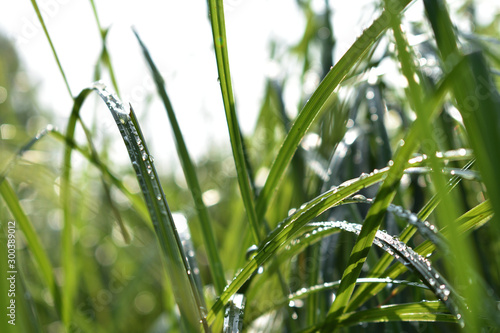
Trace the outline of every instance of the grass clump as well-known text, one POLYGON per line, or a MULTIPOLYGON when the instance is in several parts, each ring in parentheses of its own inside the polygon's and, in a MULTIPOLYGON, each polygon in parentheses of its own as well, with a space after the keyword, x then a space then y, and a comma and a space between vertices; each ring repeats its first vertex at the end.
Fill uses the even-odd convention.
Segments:
MULTIPOLYGON (((414 331, 477 332, 499 328, 498 292, 500 287, 498 235, 499 179, 496 174, 500 108, 497 77, 498 51, 491 39, 499 35, 468 16, 476 30, 466 34, 454 26, 444 1, 423 1, 424 18, 420 21, 407 21, 407 9, 418 4, 403 0, 388 0, 379 3, 376 17, 338 61, 332 60, 336 44, 328 1, 322 14, 314 11, 310 2, 297 2, 307 19, 303 39, 283 55, 271 54, 277 62, 291 56, 302 64, 300 79, 301 102, 292 120, 284 93, 290 84, 288 73, 267 80, 254 135, 242 134, 230 70, 230 43, 226 36, 223 1, 209 0, 207 4, 222 98, 231 147, 230 156, 217 151, 196 162, 190 154, 173 106, 167 91, 167 85, 144 41, 134 32, 166 112, 186 184, 175 176, 158 174, 133 105, 124 104, 117 95, 118 85, 106 41, 109 29, 101 27, 95 2, 91 1, 103 45, 94 78, 107 72, 112 90, 100 80, 73 96, 48 30, 42 25, 74 104, 63 132, 49 126, 30 141, 28 132, 11 139, 5 132, 15 126, 22 133, 23 120, 14 124, 15 106, 8 110, 2 124, 2 155, 8 157, 1 170, 0 194, 4 203, 0 221, 16 220, 18 227, 18 284, 23 296, 16 296, 21 324, 15 328, 4 322, 1 331, 100 332, 195 332, 282 331, 299 332, 414 331), (111 159, 106 145, 96 145, 96 124, 86 124, 81 117, 82 107, 92 94, 100 97, 113 117, 129 157, 130 165, 118 166, 111 159), (311 93, 306 89, 305 77, 313 71, 324 78, 311 93), (33 151, 52 158, 44 160, 28 158, 33 151), (63 157, 61 167, 54 167, 53 156, 63 157), (79 166, 72 165, 76 155, 84 161, 79 166)), ((466 2, 455 15, 474 10, 474 2, 466 2)), ((6 255, 0 261, 2 269, 7 272, 6 255)), ((39 14, 36 0, 31 3, 39 14)))

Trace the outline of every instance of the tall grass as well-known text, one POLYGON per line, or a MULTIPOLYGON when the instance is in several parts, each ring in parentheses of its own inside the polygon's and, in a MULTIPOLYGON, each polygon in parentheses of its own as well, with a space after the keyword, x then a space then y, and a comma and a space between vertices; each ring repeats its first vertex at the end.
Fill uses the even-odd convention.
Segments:
MULTIPOLYGON (((137 106, 123 104, 118 95, 118 84, 107 45, 108 28, 101 27, 97 3, 90 0, 103 47, 93 76, 98 80, 107 71, 111 82, 97 81, 74 96, 36 1, 32 1, 73 103, 64 132, 49 126, 30 140, 20 135, 7 143, 7 134, 2 134, 1 197, 2 249, 6 249, 6 221, 17 221, 18 326, 1 321, 2 332, 195 332, 284 331, 289 332, 372 331, 481 332, 500 328, 498 301, 500 283, 498 210, 500 206, 498 167, 500 101, 496 68, 500 58, 494 42, 481 36, 500 37, 472 19, 477 28, 473 34, 463 34, 453 23, 444 1, 424 1, 425 19, 417 23, 406 20, 406 8, 416 5, 406 0, 389 0, 379 3, 378 15, 336 63, 331 59, 336 43, 328 0, 324 13, 315 13, 310 2, 297 2, 308 20, 300 45, 288 48, 283 58, 292 57, 303 63, 300 90, 304 94, 296 117, 290 120, 283 92, 293 81, 286 76, 268 79, 254 135, 242 135, 230 69, 231 44, 226 35, 223 0, 207 1, 223 107, 228 128, 232 159, 216 151, 196 162, 190 154, 173 106, 168 93, 168 86, 143 40, 134 32, 164 106, 187 186, 183 187, 174 175, 159 175, 141 129, 137 106), (95 94, 101 98, 118 127, 108 131, 113 141, 120 135, 129 156, 130 165, 115 165, 104 148, 95 144, 95 124, 85 124, 80 114, 86 101, 95 94), (324 76, 310 96, 305 91, 305 76, 313 70, 324 76), (30 159, 29 154, 37 152, 51 157, 48 161, 30 159), (399 72, 381 71, 386 64, 392 64, 399 72), (80 143, 76 131, 81 127, 86 141, 80 143), (76 154, 85 162, 79 166, 72 165, 76 154), (55 167, 53 156, 62 156, 62 165, 55 167), (211 203, 207 195, 216 193, 218 199, 211 203)), ((1 269, 7 272, 6 252, 2 252, 1 269)), ((159 110, 154 110, 154 119, 166 116, 159 110)), ((466 2, 464 9, 474 10, 474 2, 466 2)), ((2 280, 2 293, 9 288, 2 280)))

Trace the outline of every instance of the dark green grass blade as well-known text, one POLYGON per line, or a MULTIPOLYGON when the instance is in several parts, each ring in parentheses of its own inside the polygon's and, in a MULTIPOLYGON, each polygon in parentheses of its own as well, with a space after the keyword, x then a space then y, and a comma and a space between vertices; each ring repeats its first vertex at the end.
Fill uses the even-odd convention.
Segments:
POLYGON ((50 34, 49 34, 43 18, 41 12, 39 8, 36 0, 31 0, 32 5, 35 11, 39 21, 46 36, 48 40, 51 49, 55 60, 56 60, 57 65, 62 76, 69 94, 73 99, 73 95, 72 93, 67 79, 64 71, 63 68, 51 39, 50 34))
POLYGON ((299 114, 283 143, 277 156, 271 168, 265 184, 258 198, 256 206, 258 220, 263 218, 269 205, 273 199, 288 166, 300 142, 316 117, 321 112, 326 101, 336 88, 347 76, 350 71, 377 40, 388 27, 392 16, 397 15, 409 4, 409 0, 395 1, 394 7, 388 8, 367 28, 339 61, 330 71, 318 87, 299 114))
POLYGON ((126 111, 122 103, 113 95, 106 91, 102 83, 96 83, 93 88, 99 93, 114 117, 129 154, 131 162, 135 171, 151 217, 157 237, 165 259, 167 271, 182 318, 189 331, 199 331, 202 325, 205 331, 209 331, 205 318, 205 305, 203 295, 199 294, 195 281, 174 222, 155 168, 142 134, 132 109, 126 111))
POLYGON ((184 172, 185 178, 192 195, 201 226, 202 234, 207 253, 211 273, 215 288, 219 295, 226 284, 223 267, 216 244, 217 244, 207 209, 202 199, 202 192, 194 166, 186 145, 180 128, 176 118, 174 110, 166 91, 164 80, 157 68, 148 50, 135 30, 134 32, 142 49, 145 58, 150 68, 159 94, 165 107, 171 126, 174 136, 178 155, 184 172))
POLYGON ((227 47, 227 41, 225 29, 223 2, 222 0, 208 0, 209 11, 218 72, 226 117, 237 174, 240 190, 252 232, 253 238, 255 243, 259 243, 261 239, 260 232, 260 221, 257 217, 254 200, 255 196, 251 188, 249 171, 245 162, 242 138, 240 131, 235 108, 235 103, 232 88, 227 47))

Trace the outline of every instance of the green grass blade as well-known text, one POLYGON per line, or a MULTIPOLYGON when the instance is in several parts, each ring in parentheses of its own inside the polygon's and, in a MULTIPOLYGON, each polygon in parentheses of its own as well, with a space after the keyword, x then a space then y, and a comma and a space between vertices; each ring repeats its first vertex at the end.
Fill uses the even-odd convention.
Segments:
MULTIPOLYGON (((423 302, 382 306, 377 308, 356 312, 352 312, 344 314, 335 321, 327 320, 324 326, 328 331, 343 327, 351 326, 361 323, 376 323, 393 321, 426 322, 440 322, 457 323, 456 319, 452 314, 448 314, 445 306, 440 301, 423 301, 423 302)), ((316 325, 302 332, 313 332, 322 326, 316 325)))
POLYGON ((59 288, 56 284, 55 279, 50 261, 46 252, 42 245, 40 240, 34 228, 19 202, 19 200, 12 187, 9 183, 8 179, 4 179, 0 184, 0 193, 16 222, 26 238, 26 243, 32 254, 35 262, 40 270, 41 276, 49 290, 52 297, 56 305, 56 309, 60 315, 61 313, 61 297, 59 288))
POLYGON ((240 190, 252 232, 253 238, 255 243, 259 243, 261 239, 260 232, 260 223, 261 218, 257 218, 254 200, 255 196, 251 188, 249 171, 246 165, 241 134, 238 122, 235 107, 235 103, 232 88, 227 47, 227 41, 225 29, 223 2, 222 0, 208 0, 208 4, 210 13, 210 18, 218 72, 226 117, 237 174, 240 190))
POLYGON ((184 175, 194 201, 201 227, 203 239, 207 254, 211 273, 215 288, 218 294, 222 292, 226 284, 222 262, 217 249, 215 237, 207 208, 203 202, 201 189, 194 165, 191 158, 184 140, 181 130, 177 121, 173 107, 167 94, 164 80, 157 68, 148 50, 140 38, 137 32, 134 30, 136 36, 142 49, 145 58, 150 68, 159 94, 165 107, 171 126, 175 140, 177 152, 183 169, 184 175))
MULTIPOLYGON (((61 175, 60 196, 61 204, 63 212, 63 228, 61 237, 62 265, 64 273, 64 284, 62 292, 62 320, 66 328, 69 328, 74 307, 74 300, 76 289, 77 278, 74 254, 73 237, 72 224, 74 223, 71 211, 71 162, 72 148, 66 143, 64 152, 61 175)), ((73 140, 77 121, 79 117, 79 112, 84 102, 91 91, 90 89, 83 89, 78 96, 74 98, 74 102, 72 112, 68 122, 66 133, 66 137, 69 141, 73 140)))
POLYGON ((57 63, 57 65, 62 76, 69 94, 73 99, 73 95, 72 93, 66 76, 61 63, 58 56, 53 43, 49 34, 43 18, 41 12, 39 8, 36 0, 31 0, 32 5, 35 11, 39 21, 45 34, 47 38, 54 57, 57 63))
POLYGON ((120 96, 118 85, 116 78, 115 72, 113 67, 107 47, 106 40, 109 30, 110 29, 103 29, 98 15, 96 6, 94 0, 90 0, 95 20, 98 27, 102 43, 102 49, 100 59, 104 65, 108 68, 109 74, 114 88, 118 96, 120 96))
POLYGON ((201 325, 205 331, 209 331, 205 318, 206 307, 203 296, 199 292, 180 239, 155 168, 142 134, 132 109, 126 111, 124 106, 115 96, 107 91, 102 83, 94 83, 94 88, 105 102, 116 122, 128 151, 131 162, 135 171, 155 229, 156 234, 166 262, 167 271, 182 318, 189 331, 200 331, 201 325))
POLYGON ((259 196, 256 204, 257 216, 259 220, 265 215, 267 208, 271 202, 285 174, 285 172, 300 142, 311 124, 321 111, 326 101, 338 86, 347 76, 350 71, 388 27, 392 16, 397 15, 409 4, 410 0, 402 0, 395 3, 394 7, 388 8, 367 28, 326 76, 311 97, 299 114, 292 127, 286 137, 271 168, 265 184, 259 196))

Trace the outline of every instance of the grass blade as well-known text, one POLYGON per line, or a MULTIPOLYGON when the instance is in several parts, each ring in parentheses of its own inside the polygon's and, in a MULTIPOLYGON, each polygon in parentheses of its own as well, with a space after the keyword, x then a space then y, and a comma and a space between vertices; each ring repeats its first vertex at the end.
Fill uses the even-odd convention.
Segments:
POLYGON ((41 276, 49 290, 52 297, 56 305, 56 309, 59 314, 61 314, 61 297, 59 288, 56 284, 55 279, 50 261, 33 226, 24 211, 19 202, 19 199, 7 179, 0 182, 0 193, 16 222, 26 238, 26 243, 32 254, 35 262, 40 270, 41 276))
POLYGON ((165 107, 171 126, 174 135, 178 156, 181 162, 186 181, 191 192, 201 226, 203 239, 207 254, 212 277, 216 291, 220 294, 226 284, 222 262, 217 249, 216 242, 211 222, 208 213, 207 208, 203 202, 201 189, 195 169, 176 118, 174 110, 166 91, 164 80, 157 68, 148 50, 140 38, 137 32, 134 30, 136 36, 142 49, 145 58, 150 68, 159 94, 165 107))
POLYGON ((73 95, 72 93, 66 76, 54 46, 49 33, 46 26, 40 10, 39 8, 36 0, 31 0, 32 5, 35 11, 39 21, 45 34, 47 38, 54 57, 57 63, 57 65, 62 76, 69 94, 73 99, 73 95))
POLYGON ((182 318, 189 331, 200 331, 200 325, 205 331, 209 331, 205 318, 205 304, 203 296, 199 294, 191 269, 176 228, 155 168, 142 134, 132 109, 126 111, 122 103, 113 95, 108 92, 102 83, 96 82, 93 87, 105 102, 116 122, 126 146, 149 211, 161 249, 164 255, 175 298, 180 310, 182 318))
POLYGON ((222 0, 208 0, 208 4, 210 13, 210 18, 218 72, 226 117, 235 164, 237 172, 239 186, 245 208, 252 232, 254 242, 259 243, 261 239, 260 232, 260 224, 261 218, 258 218, 255 208, 254 198, 255 196, 251 188, 249 171, 246 165, 241 134, 236 113, 231 81, 227 48, 227 41, 225 29, 223 2, 222 0))

